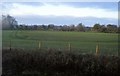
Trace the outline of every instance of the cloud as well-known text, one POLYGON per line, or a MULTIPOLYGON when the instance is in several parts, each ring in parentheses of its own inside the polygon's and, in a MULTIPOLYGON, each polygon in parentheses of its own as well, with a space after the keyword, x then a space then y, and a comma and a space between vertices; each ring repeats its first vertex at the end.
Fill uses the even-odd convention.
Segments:
POLYGON ((118 2, 120 0, 2 0, 2 2, 118 2))
POLYGON ((43 3, 43 5, 32 6, 34 5, 30 4, 32 5, 28 5, 20 3, 13 3, 11 8, 8 10, 7 9, 3 11, 3 13, 6 12, 11 15, 14 16, 21 16, 32 15, 47 16, 51 15, 56 16, 65 16, 80 17, 89 17, 104 18, 108 18, 117 19, 118 17, 118 12, 116 11, 109 10, 101 8, 97 8, 83 7, 75 8, 75 7, 59 4, 61 5, 53 5, 49 3, 43 3))
POLYGON ((113 19, 103 18, 87 17, 79 17, 65 16, 45 16, 31 15, 33 16, 28 16, 16 17, 16 18, 20 25, 21 24, 49 24, 62 25, 67 24, 68 25, 73 24, 77 25, 78 23, 82 23, 86 26, 92 26, 96 23, 105 24, 117 24, 117 22, 118 24, 117 19, 113 19))

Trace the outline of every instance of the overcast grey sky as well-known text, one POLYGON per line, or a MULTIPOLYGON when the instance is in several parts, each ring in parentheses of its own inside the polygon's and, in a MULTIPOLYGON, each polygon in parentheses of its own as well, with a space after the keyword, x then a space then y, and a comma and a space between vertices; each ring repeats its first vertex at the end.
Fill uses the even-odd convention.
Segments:
POLYGON ((2 13, 4 14, 8 14, 14 17, 15 17, 19 24, 54 24, 59 25, 68 24, 77 24, 82 22, 84 25, 89 26, 94 26, 92 25, 96 23, 105 24, 117 24, 118 22, 118 3, 116 2, 5 2, 3 3, 2 4, 2 13))

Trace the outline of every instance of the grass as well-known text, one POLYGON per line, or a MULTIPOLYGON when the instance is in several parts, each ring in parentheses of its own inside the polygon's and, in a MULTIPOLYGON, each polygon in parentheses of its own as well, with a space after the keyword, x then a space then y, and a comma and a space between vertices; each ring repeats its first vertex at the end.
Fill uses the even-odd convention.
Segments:
POLYGON ((2 72, 3 76, 30 76, 119 76, 120 74, 120 66, 119 68, 120 61, 120 57, 116 56, 118 52, 118 34, 108 33, 104 33, 84 32, 72 32, 52 31, 29 31, 25 30, 20 31, 14 30, 4 30, 2 36, 3 49, 2 52, 2 72), (99 43, 100 53, 102 53, 97 56, 95 55, 95 51, 97 43, 98 45, 99 43), (39 43, 40 41, 42 49, 38 49, 39 43), (71 51, 67 50, 69 49, 69 44, 71 44, 71 51), (10 48, 10 40, 12 49, 8 49, 10 48))
POLYGON ((50 49, 48 48, 62 49, 60 50, 67 49, 68 49, 68 45, 70 42, 71 46, 71 50, 74 51, 84 53, 95 53, 96 45, 99 44, 100 46, 101 55, 102 54, 106 54, 117 55, 118 47, 118 34, 108 33, 102 33, 86 32, 70 32, 54 31, 30 31, 24 30, 26 31, 21 30, 23 31, 13 30, 4 30, 3 33, 3 48, 5 48, 9 47, 10 43, 10 39, 11 41, 11 47, 16 48, 33 49, 37 49, 38 47, 39 41, 40 41, 42 45, 40 46, 43 48, 50 49))

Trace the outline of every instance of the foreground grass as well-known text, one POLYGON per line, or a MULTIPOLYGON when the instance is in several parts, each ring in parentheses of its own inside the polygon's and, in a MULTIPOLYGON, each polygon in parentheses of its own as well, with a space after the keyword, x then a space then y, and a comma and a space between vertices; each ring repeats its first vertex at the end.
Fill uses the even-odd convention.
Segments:
POLYGON ((49 49, 33 50, 15 49, 10 50, 8 49, 3 49, 3 62, 2 60, 3 68, 3 75, 8 76, 22 76, 26 75, 33 76, 119 76, 120 72, 120 58, 116 56, 103 56, 105 55, 96 56, 93 54, 82 54, 68 51, 64 50, 65 51, 60 51, 53 49, 49 49))
POLYGON ((22 31, 18 30, 4 30, 3 33, 3 48, 10 47, 10 40, 11 42, 11 47, 16 48, 33 49, 37 49, 38 47, 39 42, 41 42, 41 48, 51 48, 60 49, 65 50, 63 49, 68 49, 68 43, 72 44, 71 45, 71 50, 76 51, 74 52, 79 51, 86 53, 95 53, 95 49, 97 44, 101 45, 100 46, 100 50, 102 54, 104 54, 117 55, 118 49, 118 34, 106 33, 101 33, 85 32, 70 32, 54 31, 34 31, 20 30, 22 31))

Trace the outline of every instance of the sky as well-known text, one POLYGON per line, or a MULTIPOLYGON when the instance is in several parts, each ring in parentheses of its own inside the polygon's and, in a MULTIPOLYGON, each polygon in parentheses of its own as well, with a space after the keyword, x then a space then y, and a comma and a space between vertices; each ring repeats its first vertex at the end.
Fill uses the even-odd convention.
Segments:
POLYGON ((30 24, 28 25, 35 24, 49 24, 62 25, 66 24, 69 25, 73 24, 77 25, 78 23, 82 23, 86 26, 92 26, 96 23, 105 24, 118 24, 118 3, 116 2, 4 2, 0 4, 3 6, 2 7, 2 11, 1 9, 2 14, 8 14, 12 16, 17 20, 19 24, 30 24))

